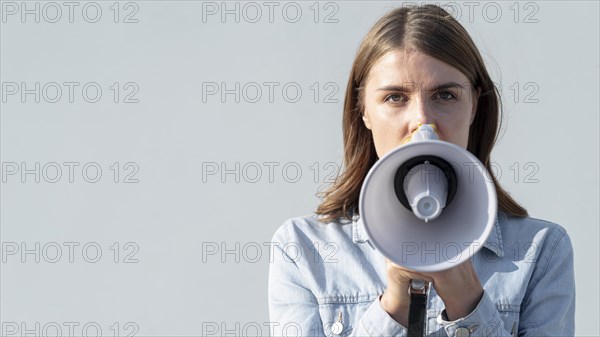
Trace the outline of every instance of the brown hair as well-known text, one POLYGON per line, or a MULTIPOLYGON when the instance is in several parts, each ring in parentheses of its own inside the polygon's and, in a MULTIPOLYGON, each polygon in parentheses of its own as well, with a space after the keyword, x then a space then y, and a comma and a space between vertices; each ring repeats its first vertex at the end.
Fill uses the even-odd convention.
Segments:
MULTIPOLYGON (((361 186, 368 172, 378 158, 374 147, 371 131, 364 126, 362 119, 364 106, 362 89, 371 68, 386 53, 408 47, 443 61, 461 71, 469 80, 473 88, 481 88, 475 119, 470 127, 467 150, 476 156, 491 173, 490 154, 499 134, 501 119, 501 109, 498 90, 489 76, 479 52, 466 30, 446 10, 434 5, 423 5, 397 8, 389 12, 374 25, 364 38, 357 52, 348 81, 344 103, 343 120, 344 169, 330 188, 318 195, 323 199, 316 212, 323 222, 332 222, 339 218, 351 219, 353 213, 358 214, 358 203, 361 186)), ((518 204, 500 185, 496 178, 491 174, 496 189, 499 210, 513 216, 524 217, 528 215, 527 210, 518 204)))

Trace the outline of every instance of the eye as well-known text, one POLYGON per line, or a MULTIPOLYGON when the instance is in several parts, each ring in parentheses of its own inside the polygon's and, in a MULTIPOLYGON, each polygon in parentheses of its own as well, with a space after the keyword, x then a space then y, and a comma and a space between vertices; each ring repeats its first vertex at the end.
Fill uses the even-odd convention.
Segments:
POLYGON ((391 94, 387 96, 386 95, 385 101, 388 102, 395 103, 399 103, 407 100, 405 96, 400 94, 391 94))
POLYGON ((449 91, 441 91, 443 92, 439 92, 436 96, 443 101, 447 101, 456 100, 457 98, 457 96, 453 93, 449 91))

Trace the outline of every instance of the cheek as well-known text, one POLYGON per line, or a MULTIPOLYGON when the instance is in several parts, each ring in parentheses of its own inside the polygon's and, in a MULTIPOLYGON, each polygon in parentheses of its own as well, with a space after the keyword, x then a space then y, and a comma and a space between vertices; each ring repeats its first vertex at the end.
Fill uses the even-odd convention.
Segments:
POLYGON ((469 119, 464 120, 460 120, 446 121, 446 123, 439 123, 438 128, 438 134, 441 139, 448 142, 453 143, 462 147, 465 148, 467 147, 469 132, 469 119))
POLYGON ((399 118, 380 118, 373 122, 372 123, 372 132, 375 148, 379 157, 384 155, 396 147, 402 144, 403 139, 407 136, 407 125, 409 125, 399 118))

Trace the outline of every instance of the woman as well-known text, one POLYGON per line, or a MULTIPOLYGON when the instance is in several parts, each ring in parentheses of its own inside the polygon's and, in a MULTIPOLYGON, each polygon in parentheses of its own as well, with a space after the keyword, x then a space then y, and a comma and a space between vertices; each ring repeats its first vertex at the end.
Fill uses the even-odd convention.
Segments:
POLYGON ((575 299, 572 244, 564 229, 556 224, 528 217, 527 211, 511 198, 494 177, 499 209, 495 226, 484 247, 469 260, 446 271, 431 273, 418 273, 388 262, 370 243, 358 213, 359 192, 368 171, 378 159, 399 145, 421 124, 435 124, 440 138, 465 148, 477 157, 490 172, 490 154, 498 134, 500 114, 498 93, 487 72, 479 52, 465 29, 444 10, 433 5, 394 9, 377 22, 364 38, 354 61, 347 88, 343 120, 344 148, 344 171, 330 189, 325 192, 315 215, 291 219, 278 229, 272 240, 276 243, 269 276, 269 306, 274 336, 387 336, 406 335, 410 297, 408 290, 410 279, 422 279, 433 283, 427 305, 426 334, 440 336, 573 336, 575 299))

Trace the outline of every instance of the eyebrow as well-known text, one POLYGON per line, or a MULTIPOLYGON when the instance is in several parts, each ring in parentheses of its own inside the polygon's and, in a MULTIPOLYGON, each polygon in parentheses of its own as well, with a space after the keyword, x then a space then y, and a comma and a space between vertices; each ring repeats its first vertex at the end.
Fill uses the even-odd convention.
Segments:
MULTIPOLYGON (((414 91, 415 85, 410 83, 408 86, 402 85, 390 85, 382 87, 377 89, 377 91, 393 91, 410 92, 414 91)), ((449 82, 445 83, 437 84, 428 91, 434 91, 446 89, 455 88, 465 89, 464 85, 454 82, 449 82)))

